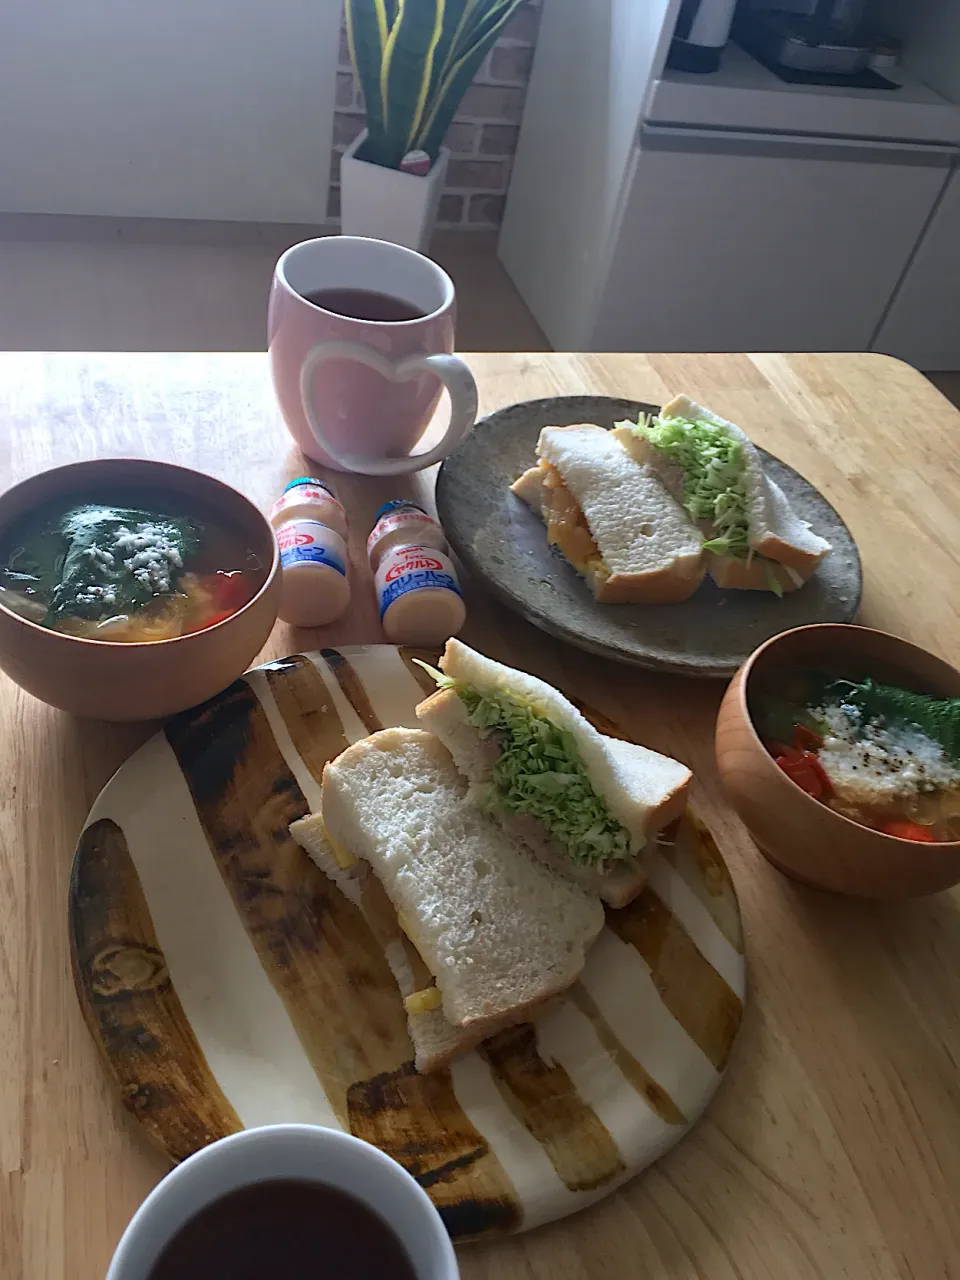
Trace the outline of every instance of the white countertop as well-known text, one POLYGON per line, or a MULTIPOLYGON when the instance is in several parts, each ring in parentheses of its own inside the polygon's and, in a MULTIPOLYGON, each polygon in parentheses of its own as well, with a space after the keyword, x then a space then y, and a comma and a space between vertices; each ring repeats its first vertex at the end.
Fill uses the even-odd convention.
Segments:
POLYGON ((876 90, 785 83, 737 45, 727 45, 719 71, 705 76, 668 70, 652 84, 645 120, 652 123, 770 131, 905 141, 960 142, 960 107, 944 98, 920 80, 899 68, 879 73, 903 86, 897 90, 876 90))

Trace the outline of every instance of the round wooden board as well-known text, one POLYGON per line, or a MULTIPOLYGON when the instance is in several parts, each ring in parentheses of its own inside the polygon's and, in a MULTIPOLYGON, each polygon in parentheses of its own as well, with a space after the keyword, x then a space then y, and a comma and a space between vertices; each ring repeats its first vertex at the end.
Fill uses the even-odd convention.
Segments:
POLYGON ((79 841, 72 874, 69 915, 76 986, 84 1016, 126 1105, 173 1161, 243 1127, 293 1120, 344 1128, 382 1148, 405 1166, 431 1195, 455 1239, 524 1229, 569 1214, 612 1191, 681 1139, 718 1086, 741 1019, 744 987, 743 940, 734 886, 714 841, 692 813, 681 822, 675 843, 657 854, 649 887, 629 909, 611 912, 580 981, 541 1020, 504 1032, 437 1075, 416 1075, 400 993, 362 916, 289 837, 288 823, 318 807, 322 765, 350 743, 386 725, 415 725, 414 707, 430 683, 407 650, 373 645, 292 657, 253 670, 212 701, 176 718, 129 759, 99 795, 79 841))
POLYGON ((761 449, 765 469, 785 493, 794 511, 832 544, 832 550, 806 585, 780 599, 768 592, 721 590, 708 578, 687 602, 668 605, 601 605, 566 559, 547 543, 542 520, 509 490, 513 481, 536 461, 536 443, 543 426, 590 422, 606 427, 659 409, 656 405, 602 396, 559 396, 516 403, 486 416, 439 469, 436 493, 438 512, 452 547, 467 567, 513 609, 545 631, 597 655, 651 669, 698 677, 730 678, 750 653, 770 636, 794 627, 817 622, 850 622, 856 617, 862 593, 862 571, 855 541, 840 516, 814 486, 788 465, 761 449))

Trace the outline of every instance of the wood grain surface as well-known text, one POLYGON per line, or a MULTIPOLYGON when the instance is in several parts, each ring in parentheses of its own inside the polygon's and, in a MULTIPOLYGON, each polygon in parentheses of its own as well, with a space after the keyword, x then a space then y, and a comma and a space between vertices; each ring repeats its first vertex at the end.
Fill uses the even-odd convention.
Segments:
MULTIPOLYGON (((695 795, 731 869, 743 910, 752 985, 745 1020, 723 1086, 695 1131, 648 1173, 590 1210, 527 1235, 463 1248, 460 1261, 466 1280, 590 1280, 608 1275, 696 1280, 934 1280, 956 1275, 960 1246, 960 900, 956 892, 890 906, 834 898, 787 881, 760 857, 720 796, 712 758, 712 731, 721 689, 632 671, 569 650, 509 615, 469 585, 466 641, 552 680, 624 725, 643 743, 675 753, 696 771, 695 795)), ((71 856, 89 806, 107 778, 154 727, 82 724, 36 703, 0 677, 0 742, 5 753, 0 845, 0 1275, 6 1280, 99 1280, 129 1215, 167 1166, 123 1109, 84 1023, 73 989, 65 916, 71 856)), ((525 397, 596 392, 658 402, 681 390, 743 425, 753 438, 813 481, 849 523, 863 557, 865 589, 861 618, 960 662, 960 415, 909 367, 876 355, 678 355, 652 356, 489 355, 469 357, 481 391, 481 413, 525 397)), ((112 454, 176 459, 234 483, 264 508, 304 465, 277 420, 263 355, 18 355, 0 358, 0 471, 4 485, 66 460, 112 454)), ((278 625, 263 657, 382 639, 362 550, 372 513, 385 498, 427 490, 426 476, 399 483, 345 478, 338 485, 350 513, 354 602, 343 620, 320 631, 294 633, 278 625)))

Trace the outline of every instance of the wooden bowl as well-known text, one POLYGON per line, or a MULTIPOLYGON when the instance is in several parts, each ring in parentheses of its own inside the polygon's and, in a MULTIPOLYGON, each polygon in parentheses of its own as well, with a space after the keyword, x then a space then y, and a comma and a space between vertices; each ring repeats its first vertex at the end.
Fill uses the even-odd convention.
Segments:
POLYGON ((100 487, 162 488, 223 515, 242 528, 250 548, 270 567, 261 590, 239 611, 210 628, 176 638, 141 643, 118 643, 67 636, 29 621, 0 606, 0 666, 20 687, 45 702, 79 716, 114 721, 146 720, 170 715, 214 696, 244 672, 264 644, 276 619, 281 584, 278 547, 271 526, 257 508, 234 489, 202 473, 165 463, 128 459, 103 459, 66 465, 34 476, 0 495, 0 536, 15 519, 56 498, 100 487))
POLYGON ((850 895, 882 899, 918 896, 940 891, 960 882, 960 841, 925 844, 886 835, 848 819, 810 797, 778 767, 761 742, 749 713, 748 700, 757 684, 802 669, 825 668, 856 680, 868 676, 936 696, 960 696, 960 673, 946 662, 902 639, 883 632, 852 625, 820 624, 783 632, 758 648, 737 672, 722 701, 716 728, 716 754, 720 775, 729 798, 763 854, 784 873, 808 885, 850 895))

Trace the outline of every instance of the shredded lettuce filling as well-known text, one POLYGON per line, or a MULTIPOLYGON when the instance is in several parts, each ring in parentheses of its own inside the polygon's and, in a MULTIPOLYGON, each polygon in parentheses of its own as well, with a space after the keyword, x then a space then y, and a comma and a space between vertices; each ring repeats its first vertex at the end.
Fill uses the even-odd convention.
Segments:
POLYGON ((783 597, 783 590, 782 585, 771 562, 765 558, 761 557, 766 578, 769 590, 779 598, 783 597))
POLYGON ((647 439, 672 463, 682 468, 684 474, 683 505, 693 519, 710 521, 718 531, 717 535, 704 543, 705 549, 722 555, 743 559, 749 556, 745 474, 741 445, 723 426, 706 421, 648 416, 637 423, 623 423, 647 439))
POLYGON ((451 688, 459 695, 482 738, 495 735, 502 750, 493 768, 492 784, 485 802, 491 810, 536 818, 576 864, 587 867, 632 857, 640 848, 611 813, 604 799, 593 789, 572 734, 554 724, 527 702, 505 691, 482 691, 469 684, 452 679, 427 664, 420 662, 441 688, 451 688))

